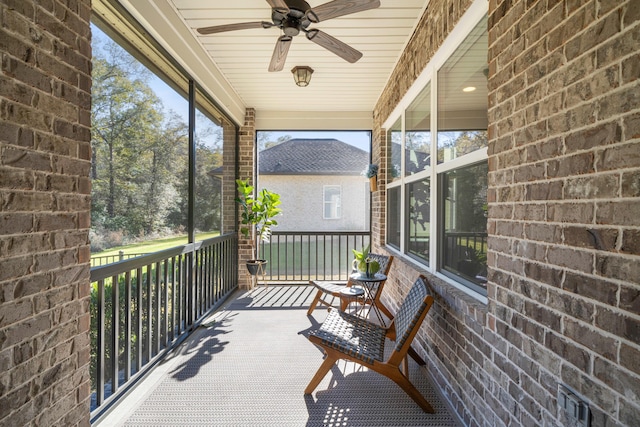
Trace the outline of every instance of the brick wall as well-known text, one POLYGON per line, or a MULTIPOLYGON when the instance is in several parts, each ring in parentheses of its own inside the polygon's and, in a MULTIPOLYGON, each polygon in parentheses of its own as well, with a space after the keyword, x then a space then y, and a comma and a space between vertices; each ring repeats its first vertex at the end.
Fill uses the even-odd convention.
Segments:
POLYGON ((91 85, 90 0, 67 1, 3 0, 0 4, 0 54, 2 58, 0 76, 0 426, 57 425, 72 426, 89 424, 89 260, 88 232, 90 219, 90 91, 91 85))
POLYGON ((372 163, 380 165, 377 180, 378 191, 372 192, 371 197, 371 231, 372 241, 371 243, 373 247, 380 247, 384 245, 386 233, 386 213, 384 209, 384 201, 386 197, 385 187, 388 180, 387 173, 389 166, 390 153, 386 145, 386 133, 380 127, 376 127, 372 133, 372 163))
POLYGON ((492 358, 505 364, 508 379, 493 383, 510 396, 501 403, 501 412, 517 406, 520 420, 542 420, 550 424, 564 420, 557 414, 555 398, 559 382, 567 384, 592 402, 593 425, 638 425, 640 418, 640 248, 637 243, 640 226, 640 71, 640 9, 636 1, 528 2, 492 2, 489 20, 490 98, 490 178, 489 261, 493 271, 490 282, 489 330, 501 347, 492 351, 492 358))
MULTIPOLYGON (((238 151, 239 155, 238 160, 238 178, 244 180, 249 180, 252 185, 255 185, 254 174, 256 161, 254 148, 256 139, 255 120, 255 109, 249 107, 246 111, 244 124, 240 129, 240 134, 238 151)), ((248 272, 245 264, 246 260, 254 258, 252 247, 250 241, 239 232, 240 228, 240 224, 237 225, 239 244, 239 274, 238 285, 242 288, 250 288, 252 285, 252 277, 248 272)))
MULTIPOLYGON (((571 425, 557 406, 558 385, 564 383, 585 397, 591 405, 593 426, 637 426, 640 422, 640 142, 640 8, 636 1, 560 1, 490 0, 489 5, 489 171, 489 302, 486 306, 432 276, 436 302, 418 337, 419 351, 428 360, 429 372, 467 425, 492 426, 522 425, 535 426, 571 425)), ((380 127, 469 3, 452 0, 431 0, 421 23, 374 111, 376 127, 380 127)), ((395 308, 419 271, 397 256, 385 292, 385 302, 395 308)), ((382 138, 376 128, 374 138, 382 138)))

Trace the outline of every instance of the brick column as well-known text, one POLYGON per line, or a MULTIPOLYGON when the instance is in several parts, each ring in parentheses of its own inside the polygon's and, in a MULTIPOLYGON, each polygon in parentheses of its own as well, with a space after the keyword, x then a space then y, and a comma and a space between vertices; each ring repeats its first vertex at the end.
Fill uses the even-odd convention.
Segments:
POLYGON ((386 197, 386 184, 388 181, 389 156, 386 143, 386 133, 378 126, 372 131, 372 163, 379 165, 379 172, 377 178, 378 191, 372 193, 371 222, 372 252, 381 253, 381 248, 385 245, 386 239, 386 211, 385 207, 386 197))
POLYGON ((64 1, 0 1, 0 45, 2 60, 0 98, 0 425, 88 426, 90 390, 89 372, 90 352, 89 276, 90 254, 88 235, 90 224, 90 183, 91 67, 90 0, 64 1))
MULTIPOLYGON (((247 108, 244 123, 240 130, 240 134, 238 152, 239 152, 238 169, 238 178, 255 184, 256 180, 254 174, 256 159, 254 146, 256 141, 255 120, 255 110, 252 108, 247 108)), ((248 272, 245 264, 246 260, 253 258, 252 248, 249 240, 244 238, 239 231, 242 224, 237 224, 239 248, 239 275, 238 283, 240 287, 249 289, 252 285, 252 277, 248 272)))

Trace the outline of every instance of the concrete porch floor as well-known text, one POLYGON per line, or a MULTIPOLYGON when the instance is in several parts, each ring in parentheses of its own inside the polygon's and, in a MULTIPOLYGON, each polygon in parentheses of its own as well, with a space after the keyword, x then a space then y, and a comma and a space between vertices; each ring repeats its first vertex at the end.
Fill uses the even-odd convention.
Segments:
POLYGON ((327 376, 311 396, 304 396, 303 390, 322 362, 322 353, 305 338, 308 333, 319 326, 328 311, 320 307, 308 318, 306 311, 316 289, 307 285, 272 285, 268 287, 261 286, 251 291, 237 291, 223 308, 213 314, 179 347, 161 363, 95 426, 365 426, 459 426, 456 416, 452 416, 445 402, 428 380, 426 370, 410 360, 410 379, 436 410, 436 414, 426 414, 396 385, 385 377, 349 362, 340 362, 327 376))

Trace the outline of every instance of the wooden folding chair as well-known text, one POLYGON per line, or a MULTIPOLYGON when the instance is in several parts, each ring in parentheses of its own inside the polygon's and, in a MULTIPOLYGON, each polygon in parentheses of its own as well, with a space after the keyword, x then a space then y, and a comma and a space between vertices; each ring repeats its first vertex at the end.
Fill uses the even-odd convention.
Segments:
MULTIPOLYGON (((318 290, 306 314, 311 315, 315 309, 320 304, 331 308, 334 301, 337 297, 340 301, 340 308, 344 311, 349 303, 359 299, 345 296, 341 291, 346 287, 350 287, 358 284, 358 280, 349 279, 349 282, 319 281, 310 281, 310 284, 314 285, 318 290)), ((393 256, 369 253, 369 257, 373 260, 378 262, 380 266, 380 272, 386 275, 390 272, 393 256)), ((385 281, 378 283, 377 288, 373 290, 374 297, 373 302, 379 309, 383 313, 389 318, 392 317, 391 312, 381 303, 380 298, 385 281)), ((362 298, 358 300, 362 303, 362 298)))
POLYGON ((323 349, 326 355, 325 359, 305 390, 304 394, 311 394, 336 362, 341 359, 352 361, 362 365, 387 377, 397 384, 426 412, 433 413, 434 409, 408 379, 408 366, 406 357, 411 348, 411 343, 433 303, 433 299, 428 290, 426 276, 420 275, 413 285, 390 326, 385 328, 354 315, 337 310, 331 310, 321 327, 309 336, 309 340, 323 349), (388 359, 384 361, 384 348, 386 337, 396 342, 388 359), (402 362, 404 374, 400 366, 402 362))

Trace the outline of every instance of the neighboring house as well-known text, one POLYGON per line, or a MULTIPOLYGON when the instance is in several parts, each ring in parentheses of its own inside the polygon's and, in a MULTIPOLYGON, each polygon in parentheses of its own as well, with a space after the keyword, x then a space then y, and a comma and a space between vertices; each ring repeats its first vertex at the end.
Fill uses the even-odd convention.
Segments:
POLYGON ((340 230, 361 231, 369 229, 370 209, 369 180, 359 174, 369 164, 369 153, 356 147, 335 139, 292 139, 259 152, 258 161, 259 172, 258 185, 259 189, 266 188, 281 195, 283 213, 278 219, 279 224, 275 231, 336 231, 340 230))

